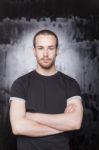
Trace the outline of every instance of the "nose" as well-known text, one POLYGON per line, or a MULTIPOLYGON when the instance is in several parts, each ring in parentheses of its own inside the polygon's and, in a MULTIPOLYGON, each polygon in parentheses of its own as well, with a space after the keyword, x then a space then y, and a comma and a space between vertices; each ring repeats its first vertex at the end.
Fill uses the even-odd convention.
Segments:
POLYGON ((44 49, 43 54, 43 56, 48 56, 48 50, 46 49, 44 49))

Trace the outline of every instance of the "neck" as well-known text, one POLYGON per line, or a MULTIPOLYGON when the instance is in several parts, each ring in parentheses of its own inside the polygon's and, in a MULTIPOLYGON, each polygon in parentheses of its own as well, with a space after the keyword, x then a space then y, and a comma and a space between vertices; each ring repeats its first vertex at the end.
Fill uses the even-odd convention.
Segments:
POLYGON ((36 71, 40 74, 43 75, 47 76, 54 75, 56 72, 57 74, 57 71, 55 65, 48 69, 43 68, 37 65, 36 71))

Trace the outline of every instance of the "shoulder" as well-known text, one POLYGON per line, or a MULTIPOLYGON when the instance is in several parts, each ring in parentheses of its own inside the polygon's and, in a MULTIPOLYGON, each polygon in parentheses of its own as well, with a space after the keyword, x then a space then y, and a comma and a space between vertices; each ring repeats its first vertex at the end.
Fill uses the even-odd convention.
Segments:
POLYGON ((19 79, 20 80, 26 80, 32 77, 34 71, 32 71, 28 73, 23 75, 24 76, 20 76, 17 80, 19 79))
POLYGON ((22 76, 21 76, 14 81, 11 87, 10 92, 11 97, 16 97, 24 99, 26 98, 25 92, 26 94, 29 84, 29 83, 32 77, 33 72, 34 71, 30 72, 22 76))
POLYGON ((72 96, 76 96, 81 95, 81 92, 80 87, 77 81, 73 78, 61 72, 60 71, 61 78, 64 83, 67 95, 68 95, 68 98, 72 96))
POLYGON ((74 84, 72 83, 77 84, 79 83, 76 81, 76 79, 75 79, 70 76, 67 76, 69 75, 62 73, 64 72, 59 72, 61 76, 67 84, 74 84))
POLYGON ((21 76, 16 79, 15 80, 12 85, 12 86, 17 84, 21 84, 21 86, 24 85, 28 84, 29 81, 32 77, 34 71, 32 71, 28 73, 21 76))

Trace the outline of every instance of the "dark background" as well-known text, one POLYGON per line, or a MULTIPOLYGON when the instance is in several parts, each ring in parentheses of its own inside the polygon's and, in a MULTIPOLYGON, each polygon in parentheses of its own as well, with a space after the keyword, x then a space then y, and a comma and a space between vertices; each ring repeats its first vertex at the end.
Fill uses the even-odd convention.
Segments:
POLYGON ((60 52, 56 62, 56 65, 59 70, 71 76, 77 80, 81 88, 82 95, 83 99, 84 113, 84 117, 81 130, 77 132, 72 132, 71 143, 71 150, 99 150, 99 4, 98 0, 34 0, 0 0, 0 150, 7 150, 16 149, 16 138, 12 134, 10 125, 9 120, 9 99, 11 86, 14 80, 18 77, 30 71, 35 68, 35 59, 32 53, 32 40, 33 36, 38 30, 43 29, 50 29, 54 31, 58 35, 60 43, 59 48, 60 48, 60 52))
POLYGON ((99 14, 99 1, 97 0, 62 0, 27 0, 1 0, 0 3, 0 18, 2 19, 8 16, 9 17, 13 19, 17 18, 26 17, 27 19, 41 17, 53 17, 64 17, 72 15, 77 16, 83 17, 87 17, 89 15, 97 15, 98 12, 99 14))

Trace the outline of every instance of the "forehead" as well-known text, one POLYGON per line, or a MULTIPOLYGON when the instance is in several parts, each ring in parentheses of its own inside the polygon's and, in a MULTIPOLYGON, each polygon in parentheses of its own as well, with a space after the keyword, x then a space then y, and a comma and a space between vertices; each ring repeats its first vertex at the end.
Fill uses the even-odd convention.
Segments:
POLYGON ((56 45, 56 37, 53 35, 38 35, 35 40, 35 44, 38 45, 56 45))

